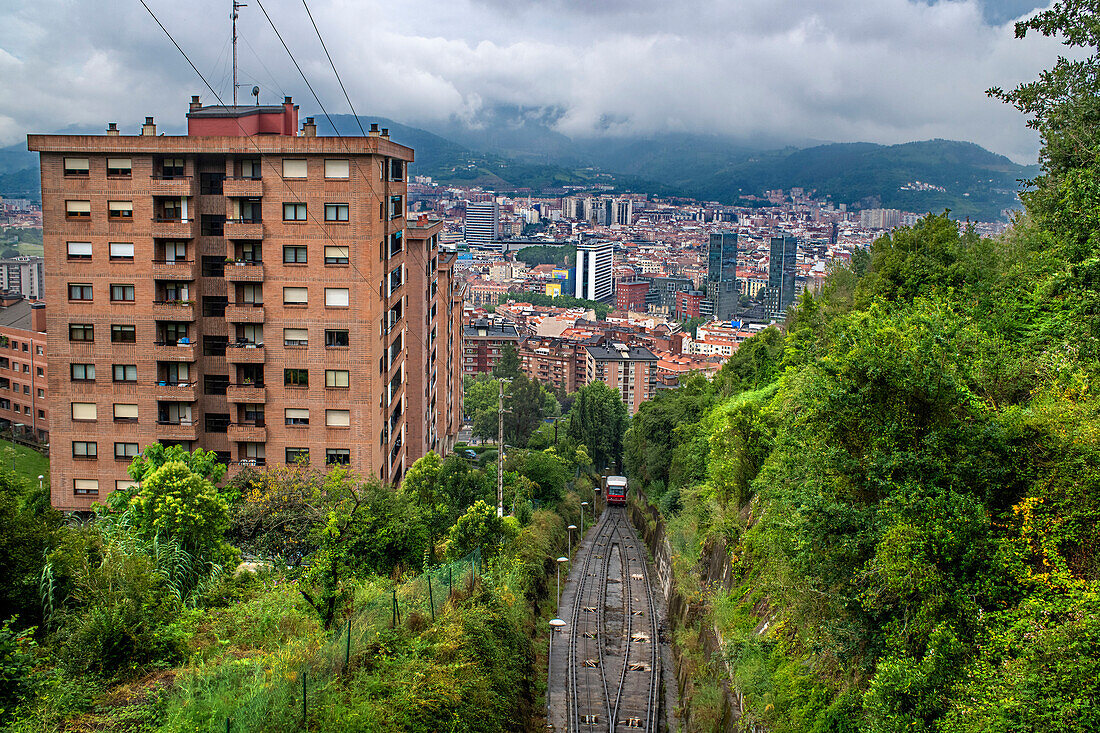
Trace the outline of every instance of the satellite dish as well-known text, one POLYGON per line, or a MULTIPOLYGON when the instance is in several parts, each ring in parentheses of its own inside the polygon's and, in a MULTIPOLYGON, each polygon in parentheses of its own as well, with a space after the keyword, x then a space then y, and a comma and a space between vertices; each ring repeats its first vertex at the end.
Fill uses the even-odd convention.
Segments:
POLYGON ((260 89, 259 86, 253 86, 251 91, 252 95, 256 98, 256 105, 258 106, 259 102, 258 98, 260 93, 260 89))

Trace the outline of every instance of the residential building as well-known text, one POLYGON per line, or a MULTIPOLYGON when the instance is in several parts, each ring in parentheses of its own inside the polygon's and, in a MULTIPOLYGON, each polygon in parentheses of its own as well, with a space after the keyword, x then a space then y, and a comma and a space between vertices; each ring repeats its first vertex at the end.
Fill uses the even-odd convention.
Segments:
POLYGON ((508 323, 496 323, 486 319, 480 319, 463 327, 462 344, 462 371, 464 375, 490 374, 502 355, 506 345, 511 344, 518 347, 521 338, 516 326, 508 323))
POLYGON ((902 211, 895 209, 889 209, 876 208, 872 209, 866 209, 860 212, 860 224, 863 229, 892 229, 901 225, 902 221, 902 211))
POLYGON ((682 277, 642 276, 642 279, 647 280, 650 284, 649 290, 646 296, 647 308, 650 312, 668 315, 674 314, 677 302, 676 297, 676 292, 697 290, 691 278, 682 277))
POLYGON ((408 466, 430 451, 444 456, 451 451, 462 423, 462 370, 461 365, 462 291, 455 281, 453 269, 457 253, 439 249, 439 237, 444 222, 422 216, 407 223, 406 234, 408 245, 408 324, 425 324, 423 329, 408 329, 406 402, 407 406, 407 458, 408 466))
POLYGON ((117 488, 131 485, 126 469, 133 456, 152 442, 213 450, 234 472, 245 466, 302 462, 346 465, 387 482, 398 482, 406 469, 406 353, 413 332, 423 338, 424 323, 407 319, 410 286, 405 243, 406 168, 414 154, 373 125, 367 137, 317 137, 312 117, 298 131, 298 111, 290 98, 275 106, 204 106, 193 96, 188 115, 188 135, 159 137, 150 117, 138 135, 121 135, 112 123, 106 135, 29 135, 29 149, 40 152, 49 330, 52 502, 58 509, 85 510, 117 488))
POLYGON ((40 300, 44 298, 45 286, 45 262, 43 257, 29 256, 20 256, 12 258, 0 259, 0 292, 7 293, 18 293, 24 298, 34 300, 40 300))
POLYGON ((710 315, 721 320, 729 320, 735 317, 739 310, 740 291, 737 276, 738 244, 736 232, 728 231, 710 233, 708 251, 708 263, 706 283, 706 294, 710 306, 708 310, 710 315))
POLYGON ((792 235, 771 237, 768 290, 766 296, 767 314, 773 318, 783 318, 788 307, 795 301, 795 282, 797 274, 797 238, 792 235))
POLYGON ((633 280, 629 281, 618 281, 615 285, 615 306, 617 310, 630 311, 641 313, 646 312, 646 299, 650 286, 650 282, 645 280, 633 280))
POLYGON ((702 313, 702 305, 706 299, 705 294, 701 291, 676 291, 676 305, 675 316, 677 319, 684 320, 701 317, 702 313))
POLYGON ((653 398, 656 387, 657 372, 656 365, 658 358, 649 349, 638 346, 632 346, 619 342, 611 342, 604 345, 593 345, 585 346, 585 383, 590 384, 596 381, 602 381, 618 392, 632 414, 636 413, 642 402, 653 398))
POLYGON ((47 348, 45 303, 28 301, 16 294, 8 293, 0 295, 0 432, 24 436, 38 442, 49 442, 49 411, 47 348))
POLYGON ((613 297, 613 244, 608 241, 584 241, 577 246, 576 283, 575 297, 595 301, 607 301, 613 297))
POLYGON ((469 246, 479 248, 493 248, 500 249, 499 236, 499 206, 494 198, 490 201, 481 202, 467 201, 466 206, 464 224, 464 238, 469 246))
POLYGON ((576 351, 574 343, 555 337, 533 337, 523 340, 518 349, 522 369, 528 377, 546 385, 554 385, 562 388, 568 393, 576 392, 575 367, 576 351))

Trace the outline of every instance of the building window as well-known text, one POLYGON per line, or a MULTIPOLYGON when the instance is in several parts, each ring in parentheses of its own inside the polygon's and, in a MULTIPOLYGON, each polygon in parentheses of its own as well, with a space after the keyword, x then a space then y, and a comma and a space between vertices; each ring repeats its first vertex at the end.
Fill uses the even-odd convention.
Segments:
POLYGON ((63 172, 65 176, 87 177, 89 174, 90 166, 88 158, 66 157, 63 162, 63 172))
POLYGON ((292 426, 307 426, 309 423, 309 410, 300 408, 285 408, 285 424, 292 426))
POLYGON ((72 441, 72 457, 75 459, 97 459, 97 443, 89 441, 72 441))
POLYGON ((347 222, 349 219, 349 205, 341 203, 325 203, 325 221, 330 222, 347 222))
POLYGON ((307 177, 307 161, 304 159, 285 159, 282 161, 283 167, 283 178, 289 178, 299 179, 307 177))
POLYGON ((91 301, 93 298, 93 290, 91 284, 79 283, 69 283, 68 288, 69 301, 91 301))
POLYGON ((91 382, 95 380, 95 365, 91 363, 74 363, 70 365, 71 381, 85 382, 83 381, 91 382))
POLYGON ((289 447, 285 449, 285 460, 287 464, 294 464, 300 462, 305 463, 309 463, 309 449, 304 447, 289 447))
POLYGON ((203 354, 207 356, 225 356, 228 342, 228 336, 220 335, 204 335, 202 339, 203 347, 203 354))
POLYGON ((67 258, 70 260, 88 260, 92 259, 92 244, 89 242, 67 242, 67 258))
POLYGON ((138 404, 113 404, 113 418, 115 422, 136 422, 138 419, 138 404))
POLYGON ((283 303, 287 305, 306 305, 308 301, 308 292, 306 287, 283 287, 283 303))
POLYGON ((325 178, 334 179, 346 179, 350 177, 350 169, 349 160, 345 159, 325 159, 324 174, 325 178))
POLYGON ((212 375, 208 374, 204 376, 204 394, 211 395, 226 395, 229 383, 229 375, 212 375))
POLYGON ((73 490, 75 495, 98 495, 98 489, 99 483, 97 479, 74 479, 73 490))
POLYGON ((242 159, 240 163, 241 171, 241 177, 247 179, 260 179, 262 176, 261 164, 259 159, 250 158, 246 159, 242 159))
POLYGON ((139 451, 138 443, 122 442, 114 442, 114 457, 117 459, 128 460, 137 456, 139 451))
POLYGON ((325 303, 326 307, 348 307, 350 303, 350 290, 347 288, 325 288, 325 303))
POLYGON ((307 263, 307 249, 305 245, 284 245, 283 250, 283 263, 302 264, 307 263))
POLYGON ((297 202, 287 202, 283 204, 283 221, 307 221, 307 208, 305 203, 297 202))
POLYGON ((286 328, 284 331, 284 346, 308 346, 308 330, 303 328, 286 328))
POLYGON ((114 343, 136 343, 136 330, 134 325, 125 325, 113 324, 111 327, 111 341, 114 343))
POLYGON ((202 296, 202 309, 204 317, 224 317, 226 309, 228 305, 228 296, 202 296))
POLYGON ((162 177, 167 179, 180 178, 184 177, 185 173, 185 161, 181 158, 165 158, 162 163, 162 177))
POLYGON ((207 256, 203 255, 201 263, 201 272, 203 277, 215 277, 219 278, 224 277, 225 263, 225 258, 220 256, 207 256))
POLYGON ((111 302, 133 302, 135 299, 135 289, 134 285, 124 284, 114 284, 110 285, 111 302))
POLYGON ((326 409, 326 426, 331 427, 350 427, 350 410, 326 409))
POLYGON ((133 243, 123 242, 111 242, 109 245, 109 256, 111 261, 133 261, 134 257, 134 247, 133 243))
POLYGON ((290 368, 292 369, 284 369, 284 385, 296 387, 308 387, 308 369, 290 368))
POLYGON ((206 413, 204 418, 205 422, 205 431, 211 433, 219 433, 223 434, 228 432, 228 428, 230 421, 230 415, 227 413, 206 413))
POLYGON ((349 370, 326 370, 325 375, 327 388, 349 388, 349 370))
POLYGON ((330 348, 349 347, 349 331, 341 329, 325 330, 325 346, 330 348))
POLYGON ((66 201, 66 214, 69 219, 90 219, 91 211, 91 202, 84 200, 73 200, 71 201, 66 201))
POLYGON ((224 214, 202 214, 200 220, 200 232, 201 236, 224 236, 224 224, 226 218, 224 214))
POLYGON ((200 195, 222 195, 223 191, 223 182, 226 175, 222 172, 200 172, 200 195))
POLYGON ((94 326, 91 324, 69 324, 69 340, 76 342, 94 342, 94 326))
POLYGON ((403 248, 403 237, 402 232, 398 231, 390 235, 388 239, 389 244, 388 251, 388 256, 392 257, 401 252, 403 248))
POLYGON ((71 418, 75 421, 95 421, 97 418, 97 407, 96 403, 78 402, 73 402, 71 405, 71 418))
POLYGON ((133 206, 131 201, 108 201, 108 219, 117 221, 121 220, 130 221, 133 217, 133 206))
POLYGON ((334 246, 330 245, 325 247, 325 255, 324 260, 326 265, 339 264, 345 265, 349 263, 349 248, 346 246, 334 246))
POLYGON ((389 181, 400 181, 404 180, 403 170, 404 166, 404 162, 402 160, 390 158, 389 161, 389 181))
POLYGON ((136 365, 115 364, 113 367, 113 381, 117 382, 136 383, 137 379, 137 369, 136 365))
POLYGON ((128 158, 107 158, 106 169, 107 176, 120 177, 130 177, 132 174, 132 161, 128 158))
POLYGON ((350 465, 350 450, 343 448, 331 448, 326 450, 326 464, 333 465, 350 465))
POLYGON ((389 218, 392 219, 402 217, 404 214, 402 196, 398 195, 399 196, 391 196, 389 200, 389 218))

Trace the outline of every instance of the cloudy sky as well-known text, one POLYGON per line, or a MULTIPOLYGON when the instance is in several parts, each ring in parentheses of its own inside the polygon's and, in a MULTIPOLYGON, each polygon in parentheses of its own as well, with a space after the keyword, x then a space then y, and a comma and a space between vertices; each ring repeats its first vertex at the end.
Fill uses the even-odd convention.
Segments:
MULTIPOLYGON (((1040 36, 1014 40, 1012 20, 1045 4, 1024 0, 445 0, 307 0, 358 111, 414 124, 457 118, 476 126, 487 110, 507 106, 553 121, 556 130, 573 137, 693 132, 781 138, 893 143, 937 137, 970 140, 1022 162, 1034 162, 1038 142, 1017 112, 983 95, 990 85, 1013 86, 1052 64, 1064 47, 1040 36)), ((119 122, 125 130, 151 114, 161 123, 181 123, 190 94, 212 96, 137 0, 0 0, 0 146, 15 143, 27 132, 119 122)), ((261 85, 265 102, 290 93, 308 115, 319 110, 256 3, 262 1, 330 113, 349 111, 299 0, 251 0, 241 12, 239 53, 243 99, 253 84, 261 85)), ((229 0, 146 1, 223 99, 230 94, 229 0)))

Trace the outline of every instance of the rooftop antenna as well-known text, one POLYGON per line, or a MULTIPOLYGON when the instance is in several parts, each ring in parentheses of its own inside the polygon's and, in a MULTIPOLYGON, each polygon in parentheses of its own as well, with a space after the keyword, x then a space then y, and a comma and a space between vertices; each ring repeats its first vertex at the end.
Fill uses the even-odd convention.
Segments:
POLYGON ((233 105, 237 107, 238 99, 238 90, 239 86, 238 82, 237 43, 237 20, 239 15, 238 10, 242 7, 246 7, 245 3, 238 2, 238 0, 232 0, 232 11, 231 15, 232 23, 232 53, 233 75, 233 105))

